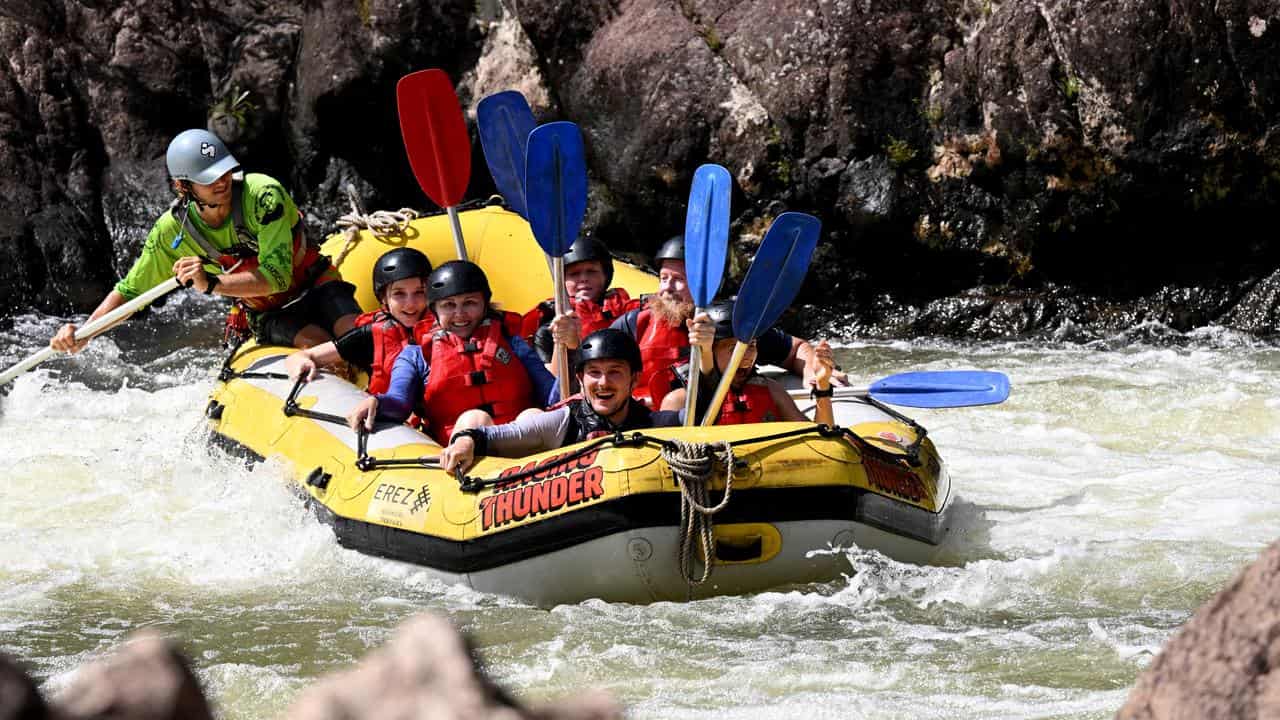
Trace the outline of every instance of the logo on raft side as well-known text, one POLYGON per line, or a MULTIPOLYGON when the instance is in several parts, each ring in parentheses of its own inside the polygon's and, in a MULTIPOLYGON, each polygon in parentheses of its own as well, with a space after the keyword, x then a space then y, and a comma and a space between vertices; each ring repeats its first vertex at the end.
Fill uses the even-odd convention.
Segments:
POLYGON ((499 475, 501 479, 540 467, 537 473, 519 480, 501 483, 495 486, 495 494, 481 499, 479 504, 483 530, 499 527, 535 516, 603 497, 603 469, 594 464, 598 453, 594 450, 580 457, 562 460, 557 457, 508 468, 499 475))

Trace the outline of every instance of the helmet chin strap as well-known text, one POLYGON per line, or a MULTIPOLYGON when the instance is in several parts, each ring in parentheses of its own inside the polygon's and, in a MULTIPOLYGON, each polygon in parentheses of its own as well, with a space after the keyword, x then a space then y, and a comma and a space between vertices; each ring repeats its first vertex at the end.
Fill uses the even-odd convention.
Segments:
POLYGON ((180 182, 183 189, 183 193, 190 201, 195 203, 200 211, 210 208, 217 208, 223 205, 219 203, 204 203, 195 192, 190 180, 182 180, 180 182))

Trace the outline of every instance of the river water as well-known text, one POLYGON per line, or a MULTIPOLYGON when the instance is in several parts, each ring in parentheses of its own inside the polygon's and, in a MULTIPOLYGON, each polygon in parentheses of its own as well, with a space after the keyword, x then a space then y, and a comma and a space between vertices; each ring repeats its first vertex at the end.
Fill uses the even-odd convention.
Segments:
MULTIPOLYGON (((981 368, 1005 371, 1014 393, 1003 406, 915 412, 951 466, 959 512, 943 565, 905 566, 868 551, 850 551, 853 574, 828 584, 690 603, 635 606, 590 602, 544 610, 438 583, 411 568, 342 550, 287 489, 287 470, 272 461, 251 469, 207 447, 201 414, 218 360, 213 340, 185 348, 173 338, 211 336, 217 331, 214 307, 191 296, 105 337, 75 360, 56 360, 20 379, 0 402, 0 539, 0 650, 25 661, 50 693, 66 686, 72 669, 144 627, 181 637, 223 718, 271 718, 317 676, 352 664, 414 612, 442 612, 474 637, 494 676, 522 697, 543 700, 593 685, 611 690, 636 718, 1105 718, 1116 713, 1137 675, 1175 630, 1276 536, 1279 525, 1280 348, 1219 330, 1177 335, 1155 325, 1090 343, 851 342, 839 351, 843 366, 862 381, 909 369, 981 368)), ((0 356, 5 366, 36 349, 58 321, 35 315, 17 318, 0 356)))

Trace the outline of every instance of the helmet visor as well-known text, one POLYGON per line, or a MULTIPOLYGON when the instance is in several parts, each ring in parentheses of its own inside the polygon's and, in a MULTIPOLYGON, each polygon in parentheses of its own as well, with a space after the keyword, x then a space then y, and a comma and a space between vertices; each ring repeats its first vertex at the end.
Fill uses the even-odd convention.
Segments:
POLYGON ((203 185, 209 185, 214 183, 226 173, 239 167, 239 163, 234 156, 228 153, 222 158, 191 177, 190 181, 203 185))

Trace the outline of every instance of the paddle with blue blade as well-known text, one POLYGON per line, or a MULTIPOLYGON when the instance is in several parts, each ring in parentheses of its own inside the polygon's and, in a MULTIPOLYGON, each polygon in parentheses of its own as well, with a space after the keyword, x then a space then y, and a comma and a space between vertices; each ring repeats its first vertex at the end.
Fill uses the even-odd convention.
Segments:
POLYGON ((737 342, 701 424, 705 426, 714 424, 731 383, 750 343, 771 327, 791 304, 801 287, 820 233, 821 223, 816 217, 804 213, 788 212, 778 216, 768 230, 741 286, 733 311, 733 328, 737 342))
MULTIPOLYGON (((556 316, 566 313, 568 301, 564 285, 564 256, 577 238, 586 209, 588 189, 584 146, 578 126, 570 122, 553 122, 536 128, 529 134, 525 171, 528 218, 534 236, 551 261, 553 278, 556 316)), ((562 401, 568 397, 570 388, 567 350, 557 342, 553 359, 562 401)))
POLYGON ((885 403, 903 406, 925 408, 939 408, 987 405, 1002 403, 1009 395, 1010 389, 1008 377, 1001 373, 981 371, 936 371, 903 373, 884 378, 872 384, 868 390, 869 395, 885 403))
POLYGON ((505 91, 483 98, 477 106, 477 125, 485 159, 497 188, 511 210, 528 219, 525 188, 526 154, 529 135, 536 126, 536 121, 528 103, 519 91, 505 91))
MULTIPOLYGON (((836 396, 870 397, 885 404, 923 408, 954 408, 998 404, 1007 399, 1010 393, 1009 378, 1001 372, 955 370, 951 371, 921 371, 896 374, 879 380, 867 388, 836 388, 836 396)), ((794 390, 789 393, 795 398, 809 397, 808 390, 794 390)))
MULTIPOLYGON (((730 214, 731 184, 730 174, 723 166, 705 163, 696 170, 690 192, 685 225, 685 254, 686 276, 695 307, 695 314, 703 312, 705 307, 711 304, 721 285, 727 252, 730 214)), ((701 349, 695 345, 690 352, 690 381, 687 389, 685 426, 692 426, 695 422, 702 363, 701 349)))
POLYGON ((407 155, 415 177, 425 194, 448 212, 458 258, 468 260, 456 206, 461 202, 469 182, 471 153, 469 136, 463 114, 453 87, 446 73, 438 68, 414 72, 405 76, 397 83, 397 102, 401 129, 407 155))

